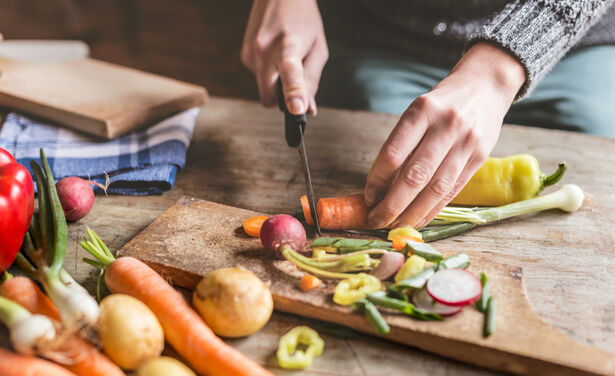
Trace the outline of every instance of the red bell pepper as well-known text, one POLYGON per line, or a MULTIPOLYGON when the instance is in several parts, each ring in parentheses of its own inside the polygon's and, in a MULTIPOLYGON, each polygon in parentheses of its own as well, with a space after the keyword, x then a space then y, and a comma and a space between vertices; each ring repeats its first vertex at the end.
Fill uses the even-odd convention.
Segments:
POLYGON ((29 228, 34 206, 34 189, 32 177, 25 167, 17 163, 13 156, 4 149, 0 148, 0 273, 6 270, 13 262, 22 244, 25 234, 29 228))

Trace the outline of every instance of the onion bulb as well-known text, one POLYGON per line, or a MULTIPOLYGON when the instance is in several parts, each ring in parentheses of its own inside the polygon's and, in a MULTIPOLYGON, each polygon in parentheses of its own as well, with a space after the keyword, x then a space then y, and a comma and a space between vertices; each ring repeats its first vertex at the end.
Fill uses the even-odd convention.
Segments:
POLYGON ((130 296, 121 294, 113 294, 103 299, 100 305, 99 332, 104 352, 117 364, 122 368, 130 370, 137 368, 146 360, 160 356, 164 346, 164 335, 163 330, 158 320, 149 308, 142 302, 130 296))
POLYGON ((197 286, 193 295, 193 305, 211 329, 217 334, 224 337, 242 337, 250 335, 258 331, 268 322, 273 310, 273 301, 271 293, 267 285, 260 280, 255 274, 241 267, 217 269, 204 277, 197 286))

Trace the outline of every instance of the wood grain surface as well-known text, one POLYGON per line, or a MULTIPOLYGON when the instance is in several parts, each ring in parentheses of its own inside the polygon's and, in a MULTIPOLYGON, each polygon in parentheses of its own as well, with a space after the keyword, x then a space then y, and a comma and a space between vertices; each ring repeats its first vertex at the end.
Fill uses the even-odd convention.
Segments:
MULTIPOLYGON (((615 225, 615 141, 587 135, 515 126, 504 126, 493 156, 501 156, 526 151, 537 156, 546 173, 555 168, 558 161, 565 159, 570 167, 562 183, 577 183, 593 196, 593 203, 574 215, 563 216, 555 211, 474 230, 468 234, 433 244, 443 251, 451 246, 483 254, 498 262, 523 267, 528 298, 532 307, 542 319, 573 339, 615 353, 615 235, 612 230, 615 225)), ((283 136, 282 115, 275 109, 263 109, 257 102, 212 98, 199 117, 185 170, 178 174, 175 187, 164 195, 147 197, 97 196, 93 210, 85 219, 70 225, 66 269, 93 292, 97 271, 80 260, 86 253, 79 248, 78 240, 85 235, 85 225, 94 228, 114 251, 119 249, 183 196, 190 196, 265 213, 294 212, 298 205, 297 199, 305 190, 297 152, 287 147, 283 136)), ((308 324, 324 332, 326 328, 317 322, 277 312, 263 330, 247 339, 229 340, 230 344, 280 375, 440 375, 474 376, 499 374, 370 336, 345 334, 353 338, 340 338, 325 333, 326 351, 309 369, 298 373, 279 369, 275 360, 278 337, 295 325, 308 324)), ((369 167, 378 150, 397 120, 395 116, 362 112, 345 111, 321 108, 317 117, 309 119, 306 138, 316 193, 321 196, 336 195, 361 190, 369 167)), ((0 344, 8 346, 8 338, 1 328, 0 344)))
POLYGON ((48 119, 89 134, 110 139, 117 137, 182 110, 204 104, 207 93, 204 88, 172 79, 101 61, 87 58, 53 62, 33 62, 12 60, 7 58, 0 58, 0 105, 22 111, 48 119))
MULTIPOLYGON (((119 256, 132 256, 146 262, 172 283, 193 290, 201 277, 219 268, 238 265, 250 270, 269 284, 278 310, 344 325, 363 332, 375 334, 363 315, 353 314, 352 309, 334 304, 331 299, 337 281, 326 281, 324 287, 305 292, 300 291, 298 287, 303 272, 285 260, 273 260, 263 249, 259 239, 250 238, 241 230, 244 219, 263 214, 255 212, 184 196, 119 251, 119 256)), ((470 269, 477 275, 481 270, 490 277, 491 293, 498 300, 498 308, 495 333, 488 338, 482 336, 484 317, 477 309, 466 308, 459 314, 440 322, 428 322, 416 320, 386 310, 382 313, 392 329, 384 338, 477 365, 523 375, 615 375, 615 353, 610 353, 575 342, 542 322, 531 308, 526 296, 522 268, 495 262, 487 255, 472 251, 470 269)), ((443 254, 449 256, 464 250, 452 245, 443 254)))

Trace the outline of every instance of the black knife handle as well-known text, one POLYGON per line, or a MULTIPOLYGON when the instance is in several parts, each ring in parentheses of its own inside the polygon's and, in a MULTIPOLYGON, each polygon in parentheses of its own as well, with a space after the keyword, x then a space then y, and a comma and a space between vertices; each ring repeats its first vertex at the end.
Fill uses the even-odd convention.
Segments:
POLYGON ((294 115, 289 112, 285 102, 281 80, 278 80, 277 87, 277 91, 278 103, 280 110, 284 112, 285 122, 285 136, 287 143, 290 147, 298 147, 301 140, 301 135, 298 131, 305 132, 306 122, 306 114, 298 115, 294 115))

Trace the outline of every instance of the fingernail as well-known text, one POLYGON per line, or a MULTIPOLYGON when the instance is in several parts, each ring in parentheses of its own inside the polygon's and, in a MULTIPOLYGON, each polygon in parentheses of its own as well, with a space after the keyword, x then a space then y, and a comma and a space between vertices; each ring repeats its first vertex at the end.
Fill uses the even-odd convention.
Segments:
POLYGON ((373 216, 368 218, 368 225, 373 229, 378 229, 384 227, 385 223, 385 220, 377 216, 373 216))
POLYGON ((294 97, 296 98, 291 98, 288 102, 288 108, 291 113, 297 115, 304 114, 305 112, 305 107, 303 102, 300 98, 294 97))
POLYGON ((372 187, 368 187, 366 190, 365 199, 365 204, 369 207, 370 207, 374 206, 377 200, 378 196, 378 192, 376 188, 372 187))

